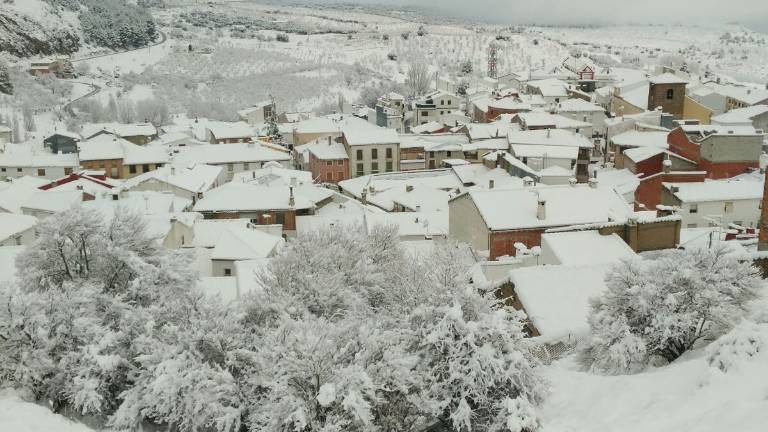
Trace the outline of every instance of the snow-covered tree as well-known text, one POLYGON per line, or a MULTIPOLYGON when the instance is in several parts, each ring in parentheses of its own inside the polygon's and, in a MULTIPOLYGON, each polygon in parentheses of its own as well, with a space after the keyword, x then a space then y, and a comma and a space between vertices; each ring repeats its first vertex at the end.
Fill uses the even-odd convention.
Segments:
POLYGON ((36 131, 36 126, 35 117, 32 109, 29 103, 24 103, 22 106, 22 114, 24 121, 24 128, 26 132, 32 132, 36 131))
POLYGON ((742 263, 727 254, 723 248, 666 251, 654 259, 630 259, 616 265, 606 277, 607 290, 601 297, 593 299, 589 319, 592 335, 581 354, 581 361, 591 370, 604 373, 632 373, 640 370, 656 358, 671 362, 701 341, 712 340, 728 331, 745 315, 745 306, 754 298, 761 283, 757 269, 748 263, 742 263))
POLYGON ((423 62, 417 62, 412 64, 411 65, 407 72, 406 84, 412 96, 420 96, 424 94, 429 90, 431 79, 427 64, 423 62))
POLYGON ((0 60, 0 93, 7 94, 13 94, 13 85, 9 75, 7 63, 6 64, 4 60, 0 60))

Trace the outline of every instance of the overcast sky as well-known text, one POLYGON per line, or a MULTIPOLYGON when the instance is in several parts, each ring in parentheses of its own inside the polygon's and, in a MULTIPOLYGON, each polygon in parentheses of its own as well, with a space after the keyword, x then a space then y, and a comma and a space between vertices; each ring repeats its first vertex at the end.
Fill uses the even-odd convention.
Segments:
MULTIPOLYGON (((381 3, 391 5, 404 4, 428 8, 433 8, 452 15, 466 15, 490 21, 504 23, 578 24, 595 23, 599 24, 617 22, 650 23, 684 23, 688 24, 737 21, 754 26, 762 25, 762 30, 768 30, 768 0, 579 0, 385 0, 346 0, 355 3, 381 3)), ((341 0, 313 0, 319 2, 337 2, 341 0)))

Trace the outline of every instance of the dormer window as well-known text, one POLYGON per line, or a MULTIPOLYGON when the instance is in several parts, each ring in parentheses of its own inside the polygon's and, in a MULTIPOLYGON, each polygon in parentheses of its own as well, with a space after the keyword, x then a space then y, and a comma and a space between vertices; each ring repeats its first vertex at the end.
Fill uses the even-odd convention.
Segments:
POLYGON ((674 89, 668 89, 666 93, 666 98, 667 100, 671 100, 674 99, 674 89))

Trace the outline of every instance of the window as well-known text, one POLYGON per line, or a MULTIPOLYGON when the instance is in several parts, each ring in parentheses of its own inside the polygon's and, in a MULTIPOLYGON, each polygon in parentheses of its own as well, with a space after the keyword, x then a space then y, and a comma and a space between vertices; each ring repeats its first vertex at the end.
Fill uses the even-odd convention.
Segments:
POLYGON ((46 173, 45 169, 40 168, 38 169, 37 170, 37 175, 40 176, 45 176, 46 174, 46 173))
POLYGON ((443 115, 446 113, 444 111, 440 111, 440 114, 443 115))
POLYGON ((116 167, 111 167, 110 172, 110 177, 114 178, 118 178, 119 177, 118 172, 118 168, 116 167))
POLYGON ((448 158, 452 157, 452 151, 447 151, 446 153, 448 158))
MULTIPOLYGON (((73 169, 71 168, 65 168, 64 171, 65 175, 70 175, 73 171, 73 169)), ((4 172, 4 169, 3 170, 4 172)))
POLYGON ((699 226, 695 223, 691 223, 693 224, 689 224, 688 223, 687 228, 696 228, 699 226))
POLYGON ((249 170, 250 168, 250 166, 249 162, 244 162, 243 165, 244 170, 249 170))
POLYGON ((386 172, 392 172, 393 170, 393 162, 391 161, 387 161, 386 164, 386 172))
POLYGON ((326 161, 326 166, 332 166, 333 162, 332 160, 328 160, 330 161, 326 161))
POLYGON ((17 172, 20 173, 22 172, 22 168, 20 166, 18 169, 17 167, 17 172))
POLYGON ((451 110, 448 110, 447 113, 450 114, 451 114, 451 110))
POLYGON ((143 172, 146 173, 150 171, 149 165, 147 164, 143 164, 142 167, 143 172))
POLYGON ((387 159, 391 159, 393 156, 393 152, 392 148, 386 148, 385 154, 387 159))
POLYGON ((280 225, 284 225, 285 223, 285 214, 283 213, 276 213, 275 216, 275 223, 280 225))
POLYGON ((136 174, 136 166, 134 165, 130 165, 129 168, 129 172, 132 174, 136 174))
POLYGON ((451 105, 452 103, 452 101, 450 100, 448 100, 448 105, 451 105))
POLYGON ((359 149, 356 152, 356 159, 358 160, 362 160, 363 158, 363 151, 359 149))
POLYGON ((338 171, 340 172, 337 172, 337 177, 336 175, 337 180, 343 180, 344 178, 344 173, 342 171, 338 171))
POLYGON ((157 163, 159 164, 156 164, 156 168, 158 169, 163 167, 165 165, 161 163, 157 163))
POLYGON ((445 105, 445 100, 441 100, 441 105, 445 105))
POLYGON ((232 274, 232 270, 229 268, 225 268, 224 271, 224 276, 231 276, 232 274))
POLYGON ((674 99, 674 89, 668 89, 666 93, 666 99, 669 100, 674 99))
POLYGON ((421 114, 423 116, 429 116, 429 112, 427 111, 422 111, 421 114))
POLYGON ((724 205, 724 213, 732 213, 733 211, 733 202, 725 202, 724 205))
POLYGON ((434 158, 434 153, 433 151, 429 151, 428 154, 430 158, 434 158))
POLYGON ((2 168, 0 168, 0 172, 6 172, 6 168, 4 167, 2 168))
POLYGON ((356 169, 356 176, 363 176, 364 174, 364 167, 362 163, 358 163, 356 169))
POLYGON ((234 164, 232 163, 228 163, 227 166, 228 172, 233 172, 234 170, 234 164))
POLYGON ((342 166, 343 164, 343 160, 340 159, 336 161, 336 165, 342 166))
POLYGON ((333 179, 333 173, 331 172, 327 172, 325 176, 325 178, 327 182, 331 182, 333 179))
POLYGON ((250 219, 250 223, 254 225, 259 225, 259 221, 258 218, 253 218, 255 219, 250 219))
POLYGON ((378 150, 374 148, 375 149, 371 149, 371 158, 373 159, 377 159, 378 157, 378 150))
POLYGON ((375 174, 379 172, 379 166, 378 162, 372 162, 371 165, 371 173, 374 174, 375 174))
POLYGON ((691 214, 695 214, 698 213, 698 205, 696 204, 691 204, 689 209, 689 213, 691 214))

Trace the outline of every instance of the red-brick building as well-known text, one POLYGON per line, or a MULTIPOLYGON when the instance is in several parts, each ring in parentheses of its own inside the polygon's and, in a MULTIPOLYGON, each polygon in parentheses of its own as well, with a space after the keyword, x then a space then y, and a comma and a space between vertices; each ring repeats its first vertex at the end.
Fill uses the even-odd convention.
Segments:
POLYGON ((318 140, 308 147, 309 163, 309 169, 312 173, 313 181, 335 184, 342 180, 346 180, 350 178, 350 170, 349 159, 346 152, 345 146, 341 143, 335 141, 335 139, 329 136, 325 139, 318 140))
POLYGON ((759 167, 759 158, 762 153, 763 137, 750 126, 683 125, 673 130, 668 136, 669 150, 696 163, 699 171, 707 171, 706 178, 711 179, 720 179, 729 178, 759 167))

